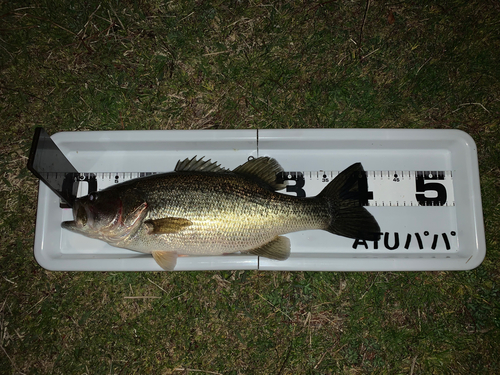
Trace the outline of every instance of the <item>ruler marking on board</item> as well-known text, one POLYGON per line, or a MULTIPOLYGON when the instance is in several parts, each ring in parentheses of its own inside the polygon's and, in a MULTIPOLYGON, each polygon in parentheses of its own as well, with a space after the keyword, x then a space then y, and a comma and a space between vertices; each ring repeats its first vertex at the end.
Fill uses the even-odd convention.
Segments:
MULTIPOLYGON (((364 206, 383 207, 416 207, 455 206, 453 179, 453 171, 382 171, 366 171, 365 174, 368 184, 361 193, 360 204, 364 206)), ((278 192, 305 197, 315 196, 335 178, 339 175, 341 171, 330 171, 319 170, 315 171, 286 171, 277 174, 277 181, 286 185, 286 189, 278 192)), ((116 184, 138 178, 151 176, 165 172, 85 172, 72 177, 80 182, 77 194, 78 198, 93 191, 97 191, 116 184)), ((366 183, 361 182, 364 177, 360 176, 360 191, 366 183)))

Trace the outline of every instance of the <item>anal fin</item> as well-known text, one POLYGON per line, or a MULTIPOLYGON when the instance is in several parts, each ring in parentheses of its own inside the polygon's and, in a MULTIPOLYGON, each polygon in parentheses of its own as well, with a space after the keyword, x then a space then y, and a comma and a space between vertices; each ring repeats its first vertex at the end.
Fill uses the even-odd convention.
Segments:
POLYGON ((290 252, 290 241, 287 237, 281 236, 277 236, 276 238, 262 246, 255 249, 250 250, 249 253, 255 255, 262 256, 270 259, 279 260, 285 260, 289 258, 290 252))
POLYGON ((152 251, 152 255, 155 260, 160 267, 167 271, 173 271, 176 265, 178 256, 177 253, 173 252, 163 251, 152 251))

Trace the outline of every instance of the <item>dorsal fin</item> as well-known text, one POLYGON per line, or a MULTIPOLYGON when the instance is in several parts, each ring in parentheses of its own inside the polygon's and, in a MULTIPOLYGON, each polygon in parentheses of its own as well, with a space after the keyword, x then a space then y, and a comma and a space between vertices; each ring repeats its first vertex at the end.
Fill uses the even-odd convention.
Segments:
POLYGON ((264 181, 268 184, 275 190, 280 190, 285 188, 286 184, 280 184, 276 183, 276 174, 284 171, 281 166, 274 158, 266 157, 260 157, 251 159, 245 163, 233 170, 233 172, 242 175, 252 178, 257 178, 264 181))
POLYGON ((186 159, 182 161, 178 160, 175 170, 177 172, 183 171, 184 172, 188 171, 205 172, 228 172, 228 170, 219 166, 221 165, 216 162, 211 162, 211 159, 204 161, 202 156, 200 159, 196 159, 196 155, 194 157, 190 159, 186 158, 186 159))

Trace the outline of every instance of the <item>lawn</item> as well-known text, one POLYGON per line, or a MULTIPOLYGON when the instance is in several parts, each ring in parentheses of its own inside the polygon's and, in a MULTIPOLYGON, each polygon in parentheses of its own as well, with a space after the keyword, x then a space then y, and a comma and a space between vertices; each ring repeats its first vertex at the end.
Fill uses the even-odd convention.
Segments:
POLYGON ((368 1, 147 1, 37 1, 0 2, 0 128, 2 132, 0 170, 0 374, 15 374, 491 374, 500 373, 500 4, 495 0, 398 2, 368 1), (278 272, 236 271, 149 273, 91 272, 49 272, 38 265, 33 256, 38 181, 25 169, 33 131, 41 125, 51 134, 61 131, 140 129, 391 128, 461 129, 471 135, 477 144, 488 255, 478 269, 459 272, 278 272))

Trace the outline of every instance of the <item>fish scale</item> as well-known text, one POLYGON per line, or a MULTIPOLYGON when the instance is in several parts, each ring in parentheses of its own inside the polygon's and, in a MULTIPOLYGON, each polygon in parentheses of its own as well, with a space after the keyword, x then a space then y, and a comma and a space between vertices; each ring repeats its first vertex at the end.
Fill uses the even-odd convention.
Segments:
POLYGON ((146 186, 143 181, 130 185, 131 188, 138 189, 153 209, 149 211, 147 219, 156 219, 166 217, 181 217, 190 220, 194 224, 180 233, 162 235, 154 237, 147 235, 147 229, 141 228, 124 247, 148 253, 148 249, 162 250, 169 249, 185 255, 215 255, 240 251, 247 251, 270 241, 280 234, 309 229, 322 229, 327 226, 329 218, 324 200, 311 198, 300 199, 273 192, 248 179, 243 184, 241 178, 235 175, 226 175, 207 173, 200 174, 188 173, 169 177, 155 176, 148 181, 146 186))

